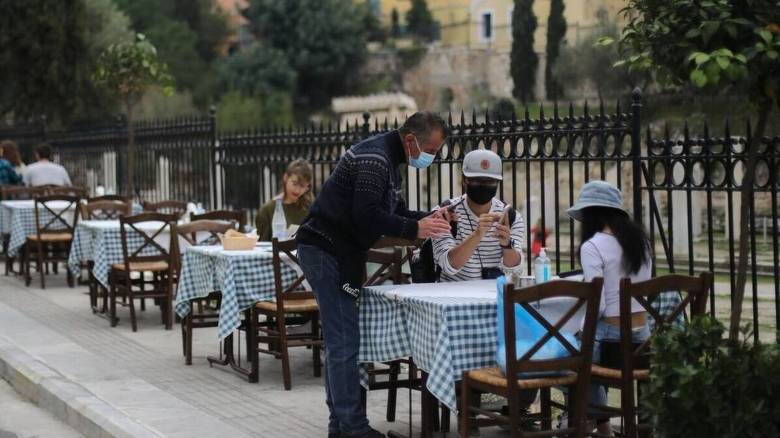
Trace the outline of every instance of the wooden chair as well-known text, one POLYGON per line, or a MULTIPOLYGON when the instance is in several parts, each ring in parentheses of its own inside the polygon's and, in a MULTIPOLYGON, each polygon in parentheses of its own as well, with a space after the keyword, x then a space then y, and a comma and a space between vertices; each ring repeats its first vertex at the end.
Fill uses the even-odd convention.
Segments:
MULTIPOLYGON (((78 215, 75 210, 79 202, 79 198, 74 196, 60 195, 48 195, 35 198, 35 211, 36 233, 27 237, 23 253, 23 265, 26 286, 29 286, 32 281, 30 271, 31 257, 35 259, 41 282, 41 288, 45 289, 45 276, 47 271, 46 263, 67 263, 78 215), (50 205, 55 202, 65 202, 65 207, 50 205), (71 214, 73 218, 69 220, 67 216, 71 214)), ((73 276, 70 271, 66 269, 67 280, 70 287, 74 286, 73 276)))
POLYGON ((294 347, 311 347, 314 365, 314 377, 321 376, 321 365, 320 352, 323 342, 319 327, 319 309, 312 291, 303 289, 305 278, 301 272, 290 284, 283 284, 282 275, 282 264, 287 263, 300 264, 295 252, 298 246, 293 239, 281 241, 275 238, 272 242, 274 276, 275 280, 275 301, 260 301, 251 309, 249 327, 247 334, 252 350, 249 355, 253 365, 249 377, 251 381, 257 381, 259 370, 259 353, 269 354, 282 361, 283 380, 285 390, 291 390, 291 377, 288 349, 294 347), (311 331, 302 333, 288 333, 288 316, 299 315, 301 319, 311 321, 311 331), (258 315, 266 315, 266 321, 260 323, 258 315), (260 348, 260 344, 268 344, 268 348, 260 348))
MULTIPOLYGON (((186 365, 192 365, 192 349, 193 329, 198 328, 217 327, 219 318, 219 306, 221 302, 221 291, 216 290, 210 293, 205 297, 188 302, 191 311, 181 322, 183 349, 186 365)), ((198 220, 177 227, 177 235, 191 246, 208 245, 220 242, 217 235, 237 226, 236 222, 224 222, 208 220, 198 220)), ((177 274, 181 269, 181 254, 177 254, 177 274)), ((177 244, 177 249, 181 247, 177 244)))
POLYGON ((105 195, 92 197, 86 199, 87 203, 102 201, 118 201, 130 204, 132 208, 132 196, 112 194, 113 195, 105 195))
MULTIPOLYGON (((0 198, 3 200, 32 200, 41 193, 41 190, 33 187, 15 186, 8 185, 0 187, 0 198)), ((3 233, 2 238, 2 251, 5 263, 5 275, 14 272, 13 265, 17 258, 8 256, 8 248, 10 244, 10 233, 3 233)))
MULTIPOLYGON (((386 418, 389 423, 395 421, 398 388, 409 387, 420 390, 421 379, 417 375, 416 369, 410 359, 400 359, 383 363, 381 369, 372 364, 368 364, 368 391, 379 390, 388 390, 386 418), (408 379, 399 380, 402 364, 407 364, 409 371, 408 379), (387 381, 378 381, 377 376, 387 376, 387 381)), ((368 269, 364 274, 365 279, 363 286, 370 286, 386 284, 410 284, 409 278, 401 271, 410 254, 397 246, 384 246, 380 243, 367 252, 367 264, 378 265, 376 270, 369 274, 368 269)), ((365 396, 362 401, 366 402, 365 396)))
POLYGON ((461 389, 460 437, 468 438, 471 423, 469 412, 488 417, 476 420, 478 425, 509 424, 511 437, 568 436, 574 435, 579 438, 586 436, 586 410, 589 391, 593 344, 603 281, 598 278, 589 283, 566 281, 553 281, 526 288, 515 289, 514 285, 507 283, 504 293, 504 329, 506 345, 506 375, 497 366, 464 372, 461 389), (516 339, 524 334, 516 332, 515 319, 515 308, 518 304, 548 331, 519 358, 516 349, 516 339), (539 388, 541 403, 541 423, 546 430, 539 432, 523 432, 520 427, 524 420, 520 403, 520 391, 539 388), (569 427, 551 431, 551 409, 550 390, 554 387, 569 387, 569 427), (533 303, 554 297, 571 297, 577 300, 556 323, 552 324, 534 308, 533 303), (482 409, 471 405, 472 396, 478 397, 478 393, 493 393, 508 399, 508 415, 482 409), (584 305, 585 318, 581 336, 581 345, 579 349, 574 346, 561 335, 560 330, 584 305), (538 360, 531 357, 554 337, 568 351, 569 356, 554 359, 538 360), (506 378, 513 375, 518 378, 506 378))
POLYGON ((172 308, 174 284, 174 276, 176 263, 173 255, 177 253, 177 237, 176 225, 177 217, 158 213, 144 213, 137 215, 119 217, 123 258, 123 262, 112 265, 109 275, 109 318, 113 328, 117 323, 116 312, 117 298, 121 297, 127 301, 119 304, 129 306, 132 330, 137 332, 137 325, 134 301, 153 297, 160 305, 162 317, 166 330, 172 329, 173 313, 172 308), (154 239, 165 232, 169 233, 169 246, 167 250, 154 239), (139 223, 159 222, 161 226, 148 231, 138 228, 139 223), (153 279, 149 283, 144 279, 148 273, 153 279), (133 279, 133 274, 138 275, 137 279, 133 279), (147 284, 152 287, 147 291, 147 284))
POLYGON ((47 186, 44 190, 45 194, 58 195, 64 195, 75 196, 81 198, 87 198, 89 195, 89 191, 87 188, 75 186, 47 186))
POLYGON ((245 210, 234 211, 228 210, 216 210, 198 214, 191 213, 190 217, 191 221, 205 220, 224 221, 232 221, 238 224, 238 230, 243 231, 245 227, 247 219, 247 215, 245 210))
MULTIPOLYGON (((82 220, 117 220, 122 216, 130 216, 132 212, 132 205, 130 201, 118 200, 108 200, 96 198, 91 198, 87 202, 79 204, 79 212, 82 220)), ((93 313, 102 312, 106 312, 107 295, 108 291, 97 281, 93 274, 94 261, 88 260, 80 264, 81 270, 86 269, 88 274, 86 283, 89 289, 90 303, 93 313), (98 301, 101 296, 103 299, 103 309, 98 308, 98 301)))
POLYGON ((181 218, 186 213, 187 207, 187 203, 182 201, 170 200, 166 200, 158 202, 143 202, 142 205, 144 212, 153 212, 167 214, 176 216, 177 220, 181 218))
MULTIPOLYGON (((653 337, 673 325, 678 315, 689 311, 692 318, 706 313, 706 304, 713 281, 713 273, 706 272, 697 277, 678 275, 668 275, 633 284, 630 279, 623 279, 620 284, 621 338, 619 343, 602 342, 602 358, 618 356, 618 365, 608 358, 604 364, 592 366, 592 382, 615 388, 619 388, 621 392, 621 405, 619 409, 599 407, 602 412, 619 414, 623 421, 623 435, 630 438, 636 437, 640 428, 637 425, 637 408, 634 384, 642 384, 649 379, 650 345, 653 337), (639 303, 647 313, 648 318, 654 318, 656 325, 649 338, 641 343, 633 344, 631 336, 631 303, 632 299, 639 303), (679 291, 684 297, 670 313, 663 315, 651 304, 659 295, 668 291, 679 291), (610 350, 617 350, 617 354, 610 354, 610 350)), ((649 429, 649 424, 641 424, 641 429, 649 429)))

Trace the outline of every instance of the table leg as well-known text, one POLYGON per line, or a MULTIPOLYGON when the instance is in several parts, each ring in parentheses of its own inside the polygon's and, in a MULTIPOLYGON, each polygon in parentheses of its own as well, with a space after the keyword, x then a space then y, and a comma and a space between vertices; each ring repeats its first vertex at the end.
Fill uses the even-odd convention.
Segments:
POLYGON ((256 326, 252 318, 256 318, 253 309, 247 309, 245 313, 247 328, 247 333, 249 348, 248 352, 251 368, 248 370, 240 365, 234 352, 233 339, 233 334, 228 335, 223 341, 223 350, 224 358, 209 356, 206 358, 210 366, 216 365, 223 366, 228 366, 233 370, 246 377, 250 383, 257 383, 259 375, 259 368, 256 337, 256 326))
MULTIPOLYGON (((428 374, 421 370, 421 415, 420 419, 421 423, 421 431, 419 435, 420 438, 432 438, 435 430, 440 428, 435 423, 434 418, 438 416, 435 408, 438 402, 436 398, 428 390, 426 385, 428 374)), ((396 431, 388 431, 387 436, 390 438, 413 438, 410 418, 409 434, 406 435, 396 431)), ((409 369, 410 377, 416 375, 416 368, 412 362, 409 369)), ((446 430, 442 425, 441 429, 446 430)))

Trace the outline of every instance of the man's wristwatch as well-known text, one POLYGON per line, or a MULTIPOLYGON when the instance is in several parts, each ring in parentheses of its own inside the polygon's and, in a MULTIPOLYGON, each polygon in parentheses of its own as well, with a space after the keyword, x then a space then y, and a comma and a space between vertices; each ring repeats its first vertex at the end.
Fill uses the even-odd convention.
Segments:
POLYGON ((500 243, 499 244, 500 247, 504 249, 511 249, 514 247, 513 244, 513 240, 511 239, 509 239, 509 244, 505 246, 500 243))

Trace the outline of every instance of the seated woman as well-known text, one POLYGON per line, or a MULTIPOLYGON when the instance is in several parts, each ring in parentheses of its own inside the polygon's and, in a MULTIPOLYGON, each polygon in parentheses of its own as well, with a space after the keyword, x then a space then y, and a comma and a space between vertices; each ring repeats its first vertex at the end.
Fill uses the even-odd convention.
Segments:
POLYGON ((312 178, 312 170, 310 165, 305 159, 297 159, 289 164, 282 178, 282 192, 260 207, 256 219, 256 227, 259 240, 264 241, 270 241, 272 236, 272 221, 276 200, 281 198, 283 205, 287 225, 300 225, 309 213, 309 208, 313 200, 310 190, 312 178))
MULTIPOLYGON (((599 363, 601 359, 601 344, 605 341, 620 341, 620 327, 619 284, 622 278, 629 278, 635 282, 647 280, 651 278, 651 244, 641 225, 632 221, 623 207, 622 194, 615 186, 603 181, 592 181, 582 187, 578 200, 567 212, 570 217, 581 223, 580 259, 583 270, 584 281, 590 281, 596 277, 602 277, 604 282, 595 337, 593 356, 594 363, 599 363)), ((646 313, 639 303, 632 301, 632 337, 634 342, 642 342, 649 337, 646 313)), ((590 403, 596 405, 607 405, 607 388, 601 385, 593 385, 590 403)), ((609 436, 613 434, 608 420, 598 420, 597 427, 600 434, 609 436)))
POLYGON ((7 141, 3 141, 0 145, 0 185, 17 185, 22 183, 22 176, 17 171, 11 161, 13 157, 11 157, 13 151, 12 147, 14 146, 13 142, 7 141))

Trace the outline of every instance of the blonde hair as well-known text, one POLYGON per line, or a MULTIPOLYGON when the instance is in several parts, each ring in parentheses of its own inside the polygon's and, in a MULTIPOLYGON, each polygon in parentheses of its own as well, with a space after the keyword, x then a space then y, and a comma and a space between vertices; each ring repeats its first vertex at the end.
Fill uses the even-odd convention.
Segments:
MULTIPOLYGON (((283 175, 285 177, 296 176, 300 182, 307 183, 311 186, 313 178, 313 173, 312 168, 308 161, 304 159, 296 159, 289 164, 283 175)), ((300 206, 309 207, 313 201, 313 196, 311 188, 299 198, 297 202, 300 206)), ((286 195, 286 185, 283 178, 282 190, 281 194, 282 196, 286 195)))

